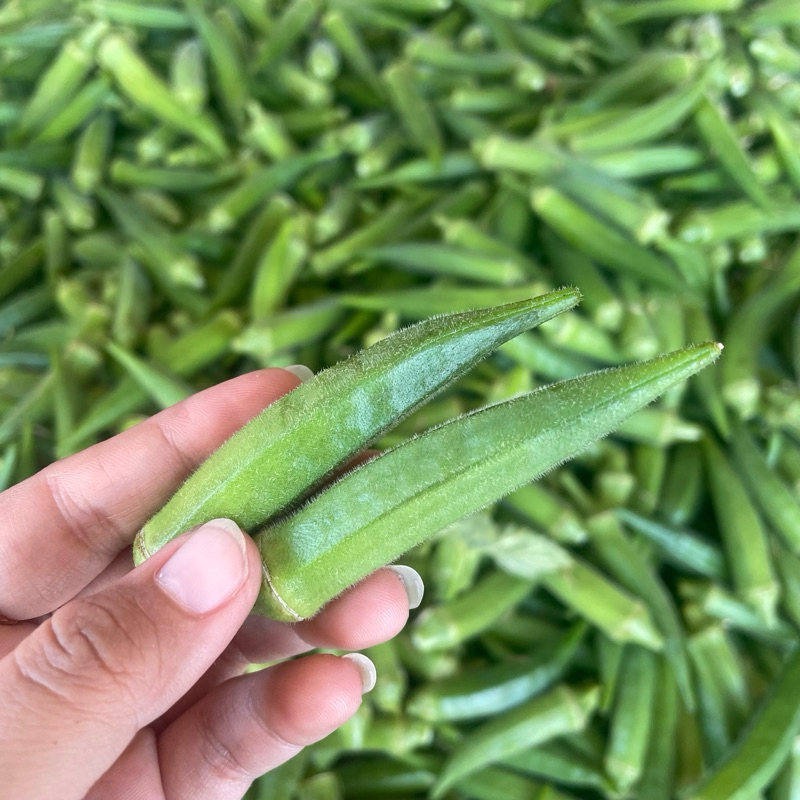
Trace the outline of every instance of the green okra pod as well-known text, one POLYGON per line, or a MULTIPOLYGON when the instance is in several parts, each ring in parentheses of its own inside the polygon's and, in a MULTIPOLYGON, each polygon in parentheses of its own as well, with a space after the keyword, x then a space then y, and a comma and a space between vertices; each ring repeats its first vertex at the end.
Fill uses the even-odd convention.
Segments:
POLYGON ((200 114, 206 106, 208 95, 207 76, 203 56, 202 45, 198 39, 189 39, 176 48, 170 64, 170 88, 177 101, 183 104, 189 113, 200 114))
POLYGON ((41 316, 52 304, 52 298, 50 290, 46 287, 42 287, 19 294, 0 305, 0 337, 5 337, 16 329, 41 316))
POLYGON ((135 3, 124 0, 92 0, 92 11, 98 18, 124 25, 140 26, 149 29, 184 29, 190 27, 190 21, 186 14, 170 7, 147 3, 135 3))
POLYGON ((634 449, 633 467, 636 484, 632 500, 632 508, 636 511, 646 514, 650 514, 655 510, 663 481, 668 459, 666 451, 653 445, 641 444, 634 449))
POLYGON ((151 286, 143 270, 138 263, 131 259, 125 259, 119 268, 120 276, 119 287, 115 301, 111 329, 112 338, 123 347, 128 348, 135 345, 145 331, 151 308, 151 286))
POLYGON ((619 679, 621 671, 622 658, 625 651, 624 645, 612 640, 606 635, 600 633, 595 636, 596 657, 601 684, 600 711, 607 714, 613 706, 619 689, 619 679))
POLYGON ((329 10, 322 18, 321 25, 328 35, 338 48, 344 60, 351 68, 378 97, 383 95, 383 87, 373 60, 373 56, 363 39, 357 27, 352 25, 345 14, 337 10, 329 10))
POLYGON ((51 183, 53 199, 68 228, 73 231, 88 231, 95 227, 97 214, 96 204, 92 198, 77 191, 73 185, 67 180, 56 176, 51 183))
POLYGON ((796 736, 793 740, 790 753, 777 779, 772 787, 772 800, 793 800, 800 795, 800 736, 796 736))
POLYGON ((594 171, 581 164, 570 164, 567 169, 553 178, 553 184, 574 200, 615 225, 640 244, 647 245, 662 238, 666 234, 671 216, 655 200, 651 194, 642 191, 629 183, 610 178, 608 175, 594 171))
POLYGON ((575 377, 592 369, 593 363, 584 357, 555 346, 545 341, 540 337, 524 335, 505 343, 500 350, 518 364, 530 370, 537 376, 542 376, 550 380, 560 380, 575 377))
POLYGON ((623 423, 617 431, 617 435, 626 439, 658 447, 663 447, 680 442, 691 442, 698 441, 702 435, 702 429, 694 423, 682 419, 669 409, 655 407, 642 409, 623 423))
POLYGON ((800 502, 770 467, 762 453, 743 424, 736 424, 731 441, 734 463, 746 486, 763 516, 791 551, 796 555, 800 555, 800 502))
POLYGON ((699 149, 682 145, 664 145, 660 146, 633 148, 595 155, 590 160, 594 167, 615 178, 622 179, 638 179, 681 172, 702 166, 705 162, 704 154, 699 149))
POLYGON ((260 168, 243 179, 239 185, 221 198, 208 212, 208 225, 213 232, 217 233, 229 230, 254 207, 277 192, 290 188, 311 168, 337 157, 337 152, 329 150, 306 152, 267 167, 260 168))
POLYGON ((294 202, 286 195, 276 192, 264 205, 245 231, 241 243, 234 252, 230 265, 217 287, 212 307, 217 311, 231 304, 252 280, 253 275, 265 249, 294 208, 294 202))
MULTIPOLYGON (((711 369, 696 376, 693 381, 695 391, 705 408, 716 429, 723 438, 727 439, 730 433, 730 426, 718 374, 719 369, 711 369)), ((706 310, 692 303, 684 308, 687 332, 690 339, 713 337, 713 329, 706 310)))
POLYGON ((651 734, 641 776, 638 785, 638 791, 641 797, 650 800, 671 800, 674 796, 679 712, 680 708, 679 698, 672 675, 665 661, 661 660, 657 666, 654 703, 651 709, 656 728, 651 734))
POLYGON ((357 211, 359 198, 353 188, 347 187, 333 193, 329 201, 311 222, 311 239, 315 245, 326 244, 339 236, 351 225, 357 211))
POLYGON ((710 14, 716 12, 732 12, 742 7, 744 0, 644 0, 632 6, 626 4, 616 5, 608 11, 611 20, 619 24, 627 24, 652 19, 676 17, 693 14, 710 14))
POLYGON ((540 800, 572 800, 572 798, 548 785, 533 780, 529 777, 514 773, 504 769, 492 767, 487 767, 464 778, 457 783, 458 789, 469 794, 471 800, 527 800, 532 797, 536 797, 540 800))
POLYGON ((770 199, 754 171, 748 156, 741 147, 731 124, 721 109, 707 96, 700 101, 695 114, 695 120, 701 135, 709 149, 729 175, 756 205, 767 209, 770 204, 770 199))
MULTIPOLYGON (((532 480, 608 432, 631 413, 674 384, 714 361, 720 352, 717 344, 702 344, 637 365, 597 373, 561 383, 477 411, 433 429, 359 467, 303 506, 299 511, 261 531, 256 538, 264 560, 265 579, 257 608, 259 612, 290 620, 307 618, 345 588, 456 520, 479 509, 532 480)), ((638 638, 657 648, 661 643, 643 607, 621 594, 621 603, 611 605, 624 616, 616 636, 638 638)), ((575 562, 564 571, 543 575, 543 583, 563 597, 571 597, 575 562)), ((196 499, 171 532, 176 536, 198 518, 196 499)), ((229 512, 241 518, 242 501, 237 498, 229 512)), ((314 404, 303 404, 303 414, 307 419, 314 404)), ((326 430, 330 430, 330 410, 325 416, 326 430)), ((220 482, 215 471, 212 477, 217 488, 220 482)), ((296 463, 298 446, 292 448, 296 463)))
POLYGON ((501 714, 472 731, 459 743, 440 773, 432 794, 434 798, 442 797, 447 789, 462 778, 490 763, 510 756, 565 734, 582 730, 597 706, 599 694, 596 686, 574 689, 565 685, 560 685, 545 694, 538 696, 519 706, 501 714))
POLYGON ((692 443, 683 443, 676 446, 670 451, 670 457, 658 506, 659 516, 674 526, 686 525, 693 519, 702 501, 703 471, 703 461, 701 447, 692 443))
MULTIPOLYGON (((430 562, 431 574, 437 599, 444 602, 451 601, 473 585, 479 568, 484 558, 483 543, 496 534, 496 525, 487 514, 478 514, 459 522, 445 530, 438 540, 430 562)), ((437 424, 462 412, 464 408, 454 409, 451 404, 445 416, 430 423, 437 424)), ((420 430, 430 426, 425 423, 420 430)))
POLYGON ((498 571, 488 575, 473 586, 469 592, 442 605, 429 607, 418 616, 411 631, 412 641, 418 649, 425 651, 450 648, 488 628, 501 616, 516 606, 533 588, 534 582, 498 571))
POLYGON ((773 566, 765 527, 751 501, 741 480, 717 444, 708 437, 704 443, 712 498, 719 521, 720 529, 735 588, 740 597, 755 610, 767 626, 775 623, 780 590, 773 566))
POLYGON ((74 96, 92 67, 92 53, 99 39, 107 29, 107 23, 98 22, 87 27, 81 35, 64 43, 56 57, 44 72, 26 105, 19 123, 17 133, 20 138, 27 138, 33 133, 39 131, 61 111, 74 96))
POLYGON ((281 15, 273 24, 255 59, 256 67, 261 70, 279 61, 300 38, 313 24, 317 16, 321 3, 317 0, 294 0, 286 5, 281 15))
POLYGON ((721 369, 723 399, 745 420, 756 414, 762 390, 759 372, 758 356, 761 345, 795 298, 800 297, 800 247, 794 247, 784 261, 780 269, 768 281, 734 309, 728 320, 726 331, 731 342, 730 361, 725 361, 721 369))
MULTIPOLYGON (((545 277, 542 268, 530 256, 521 254, 519 250, 503 241, 496 236, 491 235, 470 219, 464 218, 452 218, 445 215, 440 215, 434 219, 434 223, 441 230, 444 241, 450 244, 474 250, 498 257, 512 260, 520 264, 523 271, 531 277, 545 277)), ((580 282, 572 280, 576 285, 580 282)), ((584 292, 584 299, 588 298, 584 292)))
POLYGON ((623 321, 624 309, 622 300, 592 260, 575 248, 568 245, 559 237, 545 229, 543 233, 543 242, 551 264, 557 265, 560 272, 565 278, 580 287, 585 297, 584 306, 597 326, 605 331, 618 331, 623 321))
POLYGON ((617 119, 596 126, 594 130, 585 130, 572 139, 573 148, 582 153, 594 153, 647 143, 656 139, 677 126, 692 113, 703 95, 703 82, 694 81, 650 104, 635 110, 619 115, 617 119))
POLYGON ((50 410, 55 389, 55 372, 51 369, 48 373, 44 374, 26 396, 19 401, 12 410, 4 414, 3 419, 0 423, 0 447, 8 444, 18 435, 21 428, 32 422, 39 422, 50 410))
POLYGON ((797 637, 792 626, 780 619, 771 625, 766 626, 761 616, 752 607, 718 585, 712 585, 701 591, 698 600, 701 611, 709 618, 720 620, 728 627, 769 643, 786 648, 796 647, 797 637))
POLYGON ((381 751, 398 757, 431 744, 434 734, 434 728, 425 721, 397 716, 376 716, 370 723, 366 729, 359 749, 381 751))
POLYGON ((717 206, 699 207, 689 213, 678 228, 677 235, 685 242, 712 245, 754 234, 770 234, 794 231, 800 226, 800 206, 795 202, 774 200, 768 210, 744 200, 737 200, 717 206))
POLYGON ((564 314, 559 320, 554 320, 542 329, 542 333, 549 341, 566 350, 581 355, 601 364, 619 364, 626 360, 609 334, 605 331, 601 330, 589 320, 577 313, 564 314))
POLYGON ((605 759, 605 767, 614 784, 623 795, 627 795, 639 780, 645 765, 645 757, 652 734, 653 722, 652 714, 655 698, 657 660, 654 654, 640 647, 627 647, 623 653, 618 689, 612 715, 610 736, 605 759))
POLYGON ((242 121, 249 90, 249 76, 239 52, 222 27, 206 14, 200 0, 185 0, 188 14, 206 48, 216 80, 216 87, 219 100, 233 122, 238 124, 242 121))
POLYGON ((173 497, 172 501, 144 526, 137 540, 137 559, 142 559, 191 526, 219 516, 229 516, 249 531, 294 501, 345 459, 379 436, 503 342, 576 304, 578 292, 566 290, 523 302, 425 321, 399 332, 326 371, 274 403, 207 460, 173 497), (273 465, 286 461, 295 464, 294 470, 279 476, 273 465))
POLYGON ((207 116, 190 114, 171 92, 166 84, 151 68, 141 56, 121 34, 111 33, 106 36, 99 45, 97 55, 99 63, 110 73, 121 89, 133 102, 169 127, 193 136, 219 156, 227 155, 228 147, 215 122, 207 116))
POLYGON ((506 663, 478 668, 421 687, 409 699, 406 710, 409 714, 435 723, 488 717, 516 706, 542 692, 560 678, 572 660, 586 633, 586 624, 578 623, 561 639, 543 646, 533 653, 531 657, 517 663, 506 663))
POLYGON ((270 315, 261 313, 261 306, 254 306, 253 311, 260 314, 251 325, 244 329, 232 344, 232 349, 237 352, 247 354, 267 367, 276 355, 320 339, 331 332, 341 321, 344 312, 335 297, 326 297, 315 302, 293 307, 280 313, 270 315))
POLYGON ((407 242, 400 244, 390 244, 368 250, 363 254, 368 258, 381 262, 388 262, 412 271, 459 278, 464 280, 503 286, 507 286, 521 283, 528 277, 517 260, 479 253, 467 249, 441 244, 418 242, 407 242))
POLYGON ((401 663, 396 642, 390 640, 367 649, 366 653, 374 663, 377 671, 381 675, 381 680, 377 682, 372 695, 373 702, 378 709, 390 713, 399 714, 405 697, 408 681, 408 676, 401 663))
POLYGON ((185 251, 166 228, 131 198, 105 188, 98 188, 97 193, 103 204, 107 207, 122 231, 131 239, 136 249, 144 258, 144 263, 151 267, 154 280, 158 281, 165 289, 170 288, 174 291, 187 288, 198 289, 204 286, 205 280, 198 262, 194 255, 185 251))
POLYGON ((713 579, 723 579, 726 574, 726 564, 721 550, 717 545, 694 532, 666 525, 650 518, 638 514, 628 509, 617 509, 615 513, 632 530, 655 545, 666 560, 679 568, 713 579))
MULTIPOLYGON (((344 786, 346 797, 356 800, 374 800, 374 798, 414 795, 427 791, 435 780, 435 772, 432 767, 413 761, 391 759, 385 756, 375 756, 344 761, 337 764, 337 772, 344 786)), ((263 800, 273 800, 271 795, 263 800)))
POLYGON ((537 177, 547 177, 566 166, 566 156, 549 142, 539 142, 535 140, 519 140, 506 138, 495 134, 475 144, 474 149, 481 165, 487 169, 498 170, 507 170, 537 177))
POLYGON ((287 296, 306 262, 308 255, 308 236, 309 220, 302 216, 296 216, 285 221, 277 231, 273 240, 264 251, 256 266, 250 300, 251 319, 255 321, 265 320, 285 305, 287 296))
POLYGON ((33 275, 38 270, 45 258, 45 242, 42 237, 38 237, 28 246, 6 262, 0 274, 0 299, 5 299, 15 288, 33 275))
POLYGON ((776 568, 781 581, 782 597, 782 607, 786 617, 800 628, 800 561, 793 553, 778 542, 774 542, 773 546, 776 568))
MULTIPOLYGON (((229 350, 231 340, 241 327, 240 319, 231 311, 224 311, 187 332, 171 343, 160 352, 151 354, 153 361, 182 377, 189 377, 202 368, 214 363, 221 355, 229 350)), ((140 408, 146 402, 147 393, 130 377, 123 381, 99 401, 79 422, 75 429, 63 444, 64 449, 72 451, 103 429, 110 427, 128 414, 140 408)))
POLYGON ((626 536, 617 518, 612 512, 604 512, 593 517, 586 522, 591 534, 591 546, 599 561, 622 586, 644 602, 664 639, 664 657, 671 667, 686 707, 694 708, 694 701, 684 636, 678 611, 659 575, 638 552, 634 542, 626 536))
POLYGON ((746 729, 705 778, 681 795, 686 800, 747 800, 765 789, 777 773, 791 748, 800 726, 800 704, 797 697, 797 687, 800 683, 800 653, 795 651, 787 659, 781 673, 761 702, 758 709, 746 729))
POLYGON ((420 89, 420 84, 414 66, 406 61, 398 61, 386 68, 383 74, 383 79, 387 93, 401 123, 414 145, 428 153, 429 157, 435 160, 441 158, 443 149, 442 135, 436 116, 430 103, 420 89))
POLYGON ((425 681, 436 681, 456 675, 460 670, 459 658, 453 650, 421 651, 414 646, 407 635, 401 634, 396 639, 398 654, 404 666, 409 673, 425 681))
POLYGON ((71 173, 72 181, 75 187, 80 191, 87 194, 93 192, 103 179, 113 134, 113 119, 109 114, 101 113, 90 122, 82 133, 77 145, 71 173))
POLYGON ((531 748, 501 761, 500 766, 516 771, 552 781, 560 785, 593 789, 611 794, 615 791, 608 778, 604 775, 601 767, 594 763, 584 754, 569 746, 565 737, 560 741, 556 741, 535 748, 531 748))
POLYGON ((568 544, 583 544, 588 537, 586 529, 578 514, 560 497, 537 483, 531 483, 521 487, 503 499, 503 504, 550 535, 556 541, 568 544))
POLYGON ((668 262, 627 238, 610 224, 600 220, 553 187, 546 187, 533 190, 531 202, 537 214, 564 239, 588 256, 609 268, 658 286, 675 289, 682 285, 681 279, 668 262))
POLYGON ((689 641, 689 650, 695 672, 702 731, 709 762, 715 762, 730 744, 746 720, 750 710, 750 697, 741 661, 741 655, 722 626, 712 624, 691 637, 689 641))
POLYGON ((0 189, 17 195, 31 202, 38 200, 43 190, 45 181, 42 176, 30 171, 8 166, 0 165, 0 189))
POLYGON ((107 351, 120 365, 123 369, 162 409, 186 399, 191 393, 190 388, 176 378, 149 364, 129 351, 109 341, 106 347, 107 351))

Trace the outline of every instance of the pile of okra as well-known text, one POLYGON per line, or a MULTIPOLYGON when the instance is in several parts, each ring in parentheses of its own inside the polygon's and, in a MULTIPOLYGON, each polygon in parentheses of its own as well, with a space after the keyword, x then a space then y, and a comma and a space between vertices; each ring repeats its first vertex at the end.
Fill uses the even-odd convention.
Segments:
POLYGON ((528 298, 565 285, 582 290, 581 306, 508 343, 378 442, 383 450, 463 412, 599 368, 643 359, 712 338, 727 348, 718 364, 672 390, 580 457, 451 527, 404 558, 425 578, 427 596, 401 636, 369 651, 380 677, 360 710, 343 728, 254 784, 251 800, 314 800, 442 797, 448 800, 670 800, 799 800, 800 787, 800 2, 785 0, 7 0, 0 8, 0 489, 115 433, 205 387, 256 368, 304 363, 317 372, 421 318, 528 298))

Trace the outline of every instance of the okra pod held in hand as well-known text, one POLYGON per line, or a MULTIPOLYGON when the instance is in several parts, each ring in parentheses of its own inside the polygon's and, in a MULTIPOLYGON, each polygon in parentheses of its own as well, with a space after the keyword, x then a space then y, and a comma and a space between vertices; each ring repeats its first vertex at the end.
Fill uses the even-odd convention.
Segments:
POLYGON ((328 369, 273 403, 210 456, 152 519, 147 522, 136 538, 134 552, 137 563, 189 528, 215 518, 228 517, 250 532, 297 499, 362 447, 370 443, 506 341, 576 305, 580 293, 567 289, 531 299, 492 308, 434 317, 404 329, 328 369))
POLYGON ((642 363, 594 373, 552 385, 502 403, 483 408, 436 427, 358 467, 306 503, 301 509, 260 531, 256 537, 264 565, 264 583, 255 610, 277 619, 294 622, 311 616, 340 592, 453 522, 484 507, 554 467, 615 428, 622 420, 670 387, 716 360, 721 346, 707 342, 642 363))

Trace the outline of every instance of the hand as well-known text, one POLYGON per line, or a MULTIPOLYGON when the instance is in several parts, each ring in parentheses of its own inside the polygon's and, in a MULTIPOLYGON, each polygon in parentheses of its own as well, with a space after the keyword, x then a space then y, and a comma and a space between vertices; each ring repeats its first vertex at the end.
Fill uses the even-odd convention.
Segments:
POLYGON ((290 371, 271 368, 242 376, 197 394, 117 436, 52 465, 0 495, 0 618, 26 621, 0 627, 0 797, 10 799, 90 798, 94 800, 241 798, 253 780, 332 732, 355 712, 375 676, 368 659, 312 654, 245 675, 248 664, 276 661, 320 648, 354 650, 380 643, 399 632, 423 590, 417 574, 406 568, 383 568, 332 602, 314 619, 292 625, 248 615, 257 597, 261 574, 257 547, 228 520, 211 523, 170 543, 136 569, 132 567, 131 542, 144 521, 161 506, 201 460, 262 408, 300 383, 290 371))

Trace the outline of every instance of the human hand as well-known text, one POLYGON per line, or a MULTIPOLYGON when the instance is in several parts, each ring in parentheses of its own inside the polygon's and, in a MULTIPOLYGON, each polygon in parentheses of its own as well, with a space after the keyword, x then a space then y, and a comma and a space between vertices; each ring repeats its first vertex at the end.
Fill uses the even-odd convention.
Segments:
POLYGON ((375 676, 368 659, 312 654, 245 675, 247 665, 294 657, 315 648, 356 650, 385 641, 400 631, 423 592, 419 576, 407 568, 383 568, 332 602, 315 618, 292 625, 248 615, 255 601, 261 577, 260 559, 253 541, 228 521, 211 523, 168 544, 134 570, 130 546, 137 531, 205 457, 262 408, 299 384, 297 376, 279 368, 250 373, 199 393, 115 437, 50 466, 0 495, 0 619, 28 621, 0 626, 0 795, 11 800, 88 798, 98 800, 241 798, 253 780, 332 732, 355 712, 375 676))

